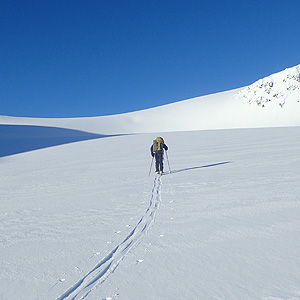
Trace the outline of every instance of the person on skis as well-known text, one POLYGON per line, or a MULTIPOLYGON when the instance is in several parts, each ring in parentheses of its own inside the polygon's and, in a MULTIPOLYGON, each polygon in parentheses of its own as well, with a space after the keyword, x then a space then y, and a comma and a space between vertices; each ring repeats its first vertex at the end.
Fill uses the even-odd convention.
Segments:
POLYGON ((161 174, 163 173, 163 162, 164 150, 166 150, 167 152, 168 148, 167 146, 164 142, 164 139, 161 137, 157 137, 154 141, 153 139, 153 143, 151 146, 150 150, 152 157, 155 157, 156 165, 156 173, 161 174))

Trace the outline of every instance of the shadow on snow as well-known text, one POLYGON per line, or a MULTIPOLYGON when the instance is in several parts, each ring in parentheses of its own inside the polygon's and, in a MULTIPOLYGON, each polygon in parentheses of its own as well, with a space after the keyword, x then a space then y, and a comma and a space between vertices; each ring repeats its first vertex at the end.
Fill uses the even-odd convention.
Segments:
POLYGON ((71 143, 81 141, 106 137, 113 136, 111 135, 102 135, 96 134, 80 131, 68 129, 59 128, 55 127, 33 126, 27 125, 0 125, 0 158, 11 155, 30 151, 49 147, 71 143))
POLYGON ((187 171, 191 170, 200 169, 204 168, 213 167, 225 164, 231 163, 233 162, 226 161, 224 162, 216 163, 207 165, 192 167, 182 169, 174 170, 171 171, 171 174, 187 171))

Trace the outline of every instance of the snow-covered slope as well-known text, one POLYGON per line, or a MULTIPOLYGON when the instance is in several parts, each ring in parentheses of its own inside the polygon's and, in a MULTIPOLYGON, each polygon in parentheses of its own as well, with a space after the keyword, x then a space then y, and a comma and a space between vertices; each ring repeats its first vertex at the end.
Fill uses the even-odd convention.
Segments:
POLYGON ((102 134, 139 133, 180 131, 214 129, 248 128, 267 127, 300 126, 300 88, 299 78, 300 66, 296 66, 258 81, 248 87, 191 99, 141 111, 117 115, 88 118, 64 119, 52 119, 18 118, 4 116, 0 116, 0 124, 10 124, 48 126, 52 126, 85 131, 93 133, 102 134))
POLYGON ((249 86, 245 88, 241 89, 242 90, 236 94, 237 98, 245 98, 249 104, 255 104, 262 107, 275 106, 283 108, 286 106, 291 106, 296 104, 300 102, 300 65, 292 68, 289 68, 281 72, 272 75, 263 79, 261 79, 249 86))
MULTIPOLYGON (((300 174, 299 170, 300 160, 298 81, 299 66, 271 76, 246 88, 193 99, 142 111, 114 116, 72 119, 43 119, 0 117, 0 300, 142 300, 202 299, 207 300, 300 300, 300 262, 299 258, 300 238, 300 174), (168 155, 171 172, 162 176, 148 176, 151 160, 149 149, 151 142, 158 134, 164 137, 169 147, 168 155), (239 127, 274 127, 295 126, 285 128, 225 129, 239 127), (202 130, 220 128, 224 130, 202 130), (120 134, 142 132, 137 134, 120 134)), ((170 170, 165 159, 165 171, 170 170)))
POLYGON ((253 129, 167 133, 163 135, 169 147, 169 159, 172 173, 156 179, 153 173, 148 177, 150 162, 149 147, 154 134, 146 134, 112 137, 80 142, 0 158, 0 254, 0 300, 68 300, 72 299, 101 300, 203 299, 208 300, 299 300, 300 264, 299 256, 300 240, 300 196, 299 179, 300 127, 288 128, 253 129))

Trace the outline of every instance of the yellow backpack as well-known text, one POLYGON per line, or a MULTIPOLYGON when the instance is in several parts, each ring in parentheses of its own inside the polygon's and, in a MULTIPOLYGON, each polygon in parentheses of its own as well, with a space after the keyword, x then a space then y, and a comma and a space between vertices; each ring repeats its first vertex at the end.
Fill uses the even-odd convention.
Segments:
POLYGON ((153 152, 156 153, 159 151, 161 151, 163 148, 163 141, 161 137, 157 137, 154 141, 153 139, 153 152))

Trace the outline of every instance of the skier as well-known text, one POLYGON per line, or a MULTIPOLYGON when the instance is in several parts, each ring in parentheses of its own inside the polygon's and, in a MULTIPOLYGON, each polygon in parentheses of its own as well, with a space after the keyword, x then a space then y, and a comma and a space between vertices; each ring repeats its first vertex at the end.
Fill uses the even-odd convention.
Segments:
POLYGON ((164 148, 167 152, 168 148, 167 146, 164 142, 164 139, 161 137, 157 137, 154 141, 153 139, 153 143, 151 146, 150 150, 152 157, 155 157, 156 165, 156 173, 158 174, 162 174, 163 172, 163 162, 164 148))

